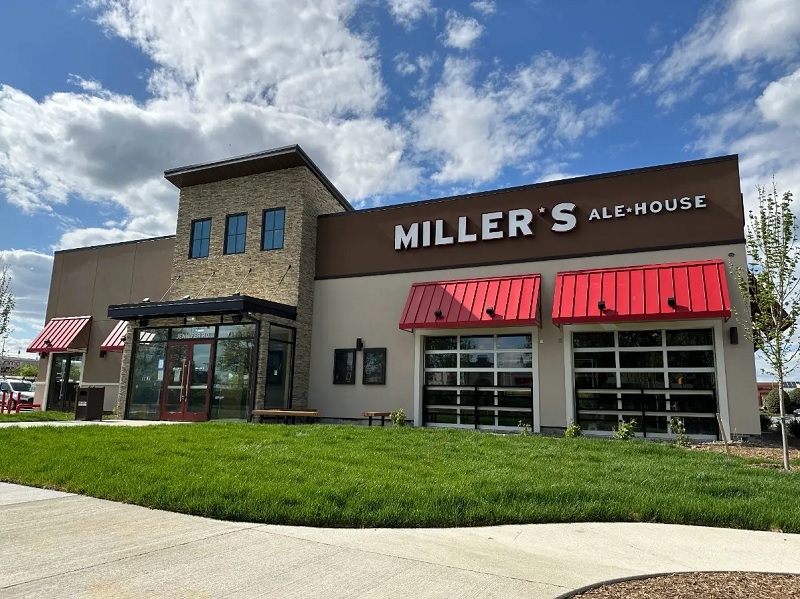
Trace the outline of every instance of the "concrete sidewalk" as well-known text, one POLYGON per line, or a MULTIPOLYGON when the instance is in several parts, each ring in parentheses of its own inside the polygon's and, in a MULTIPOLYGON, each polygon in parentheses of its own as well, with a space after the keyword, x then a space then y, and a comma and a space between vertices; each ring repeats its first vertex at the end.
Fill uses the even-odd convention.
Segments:
POLYGON ((752 570, 800 573, 800 535, 652 524, 584 524, 518 525, 464 529, 320 529, 224 522, 154 510, 85 497, 0 483, 0 596, 10 598, 80 597, 93 598, 384 597, 535 598, 554 597, 583 585, 612 578, 649 573, 695 570, 752 570))

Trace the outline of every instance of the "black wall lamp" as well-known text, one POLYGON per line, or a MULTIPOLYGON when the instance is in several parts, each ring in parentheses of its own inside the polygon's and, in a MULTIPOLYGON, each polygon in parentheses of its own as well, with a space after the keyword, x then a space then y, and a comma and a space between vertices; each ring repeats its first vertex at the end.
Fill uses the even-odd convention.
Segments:
POLYGON ((673 296, 671 296, 667 298, 667 302, 668 306, 674 309, 675 309, 676 305, 676 298, 673 296))
POLYGON ((434 313, 435 318, 436 320, 441 319, 443 315, 441 310, 439 310, 437 309, 434 313))
POLYGON ((44 341, 44 345, 47 347, 51 347, 52 345, 52 341, 49 339, 45 339, 44 341))
POLYGON ((356 351, 360 351, 362 350, 364 346, 362 338, 357 338, 356 343, 356 351))
POLYGON ((730 340, 731 345, 735 345, 739 343, 738 329, 737 327, 731 327, 729 330, 730 340))
MULTIPOLYGON (((149 323, 150 322, 146 319, 140 319, 138 323, 138 326, 141 327, 146 327, 149 323)), ((184 323, 185 325, 185 321, 184 319, 184 323)))
POLYGON ((606 309, 606 304, 604 300, 599 300, 597 305, 600 312, 604 312, 606 309))
POLYGON ((490 317, 494 317, 495 313, 495 310, 493 306, 488 306, 485 311, 490 317))
POLYGON ((99 357, 101 358, 105 358, 107 354, 108 353, 104 350, 101 350, 99 353, 99 357))

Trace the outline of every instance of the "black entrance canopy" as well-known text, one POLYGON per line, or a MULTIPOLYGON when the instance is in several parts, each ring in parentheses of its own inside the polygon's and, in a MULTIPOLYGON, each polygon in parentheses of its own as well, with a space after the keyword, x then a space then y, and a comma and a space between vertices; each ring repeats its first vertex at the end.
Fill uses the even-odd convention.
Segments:
POLYGON ((227 297, 194 299, 188 298, 179 300, 151 302, 147 301, 135 304, 111 305, 108 309, 108 317, 119 320, 134 320, 154 318, 197 316, 215 316, 250 313, 266 314, 290 320, 296 320, 297 312, 297 307, 240 294, 227 297))

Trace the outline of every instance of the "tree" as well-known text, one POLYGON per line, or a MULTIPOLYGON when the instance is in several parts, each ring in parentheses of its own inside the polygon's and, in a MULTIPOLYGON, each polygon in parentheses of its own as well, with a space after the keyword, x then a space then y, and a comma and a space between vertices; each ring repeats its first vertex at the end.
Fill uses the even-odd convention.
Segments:
MULTIPOLYGON (((780 397, 777 387, 772 389, 771 389, 764 399, 764 411, 769 414, 778 414, 780 410, 780 397)), ((784 395, 785 409, 787 413, 789 413, 796 409, 800 408, 800 389, 794 389, 784 395)))
POLYGON ((10 324, 10 320, 11 314, 15 306, 15 299, 10 286, 11 281, 11 277, 8 266, 6 265, 0 269, 0 339, 5 339, 12 331, 10 324))
POLYGON ((16 368, 13 372, 13 376, 23 377, 28 378, 36 378, 38 371, 37 366, 30 364, 26 364, 16 368))
POLYGON ((779 197, 774 181, 771 193, 763 187, 758 187, 758 206, 756 214, 750 211, 746 234, 746 248, 750 261, 748 270, 736 268, 738 284, 743 297, 750 299, 750 319, 741 323, 745 334, 762 354, 767 365, 763 372, 776 377, 783 453, 784 469, 790 470, 787 433, 784 385, 785 377, 796 368, 800 347, 797 341, 798 321, 800 314, 800 293, 797 269, 800 262, 800 250, 797 245, 798 237, 798 224, 791 207, 792 194, 789 190, 779 197))

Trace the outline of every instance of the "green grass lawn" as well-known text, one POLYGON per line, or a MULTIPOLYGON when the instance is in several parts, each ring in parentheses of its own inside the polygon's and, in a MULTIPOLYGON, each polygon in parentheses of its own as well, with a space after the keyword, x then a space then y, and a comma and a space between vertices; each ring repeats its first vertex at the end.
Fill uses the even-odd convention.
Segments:
POLYGON ((43 421, 55 421, 74 420, 74 414, 55 411, 34 411, 30 412, 25 412, 6 414, 0 414, 0 423, 5 422, 20 422, 43 421))
POLYGON ((93 426, 61 428, 0 428, 0 480, 74 492, 151 507, 223 519, 286 524, 339 527, 431 527, 578 521, 648 521, 800 532, 800 475, 755 467, 738 458, 647 442, 588 439, 567 440, 532 436, 493 435, 464 431, 374 427, 253 425, 212 423, 134 428, 93 426))

